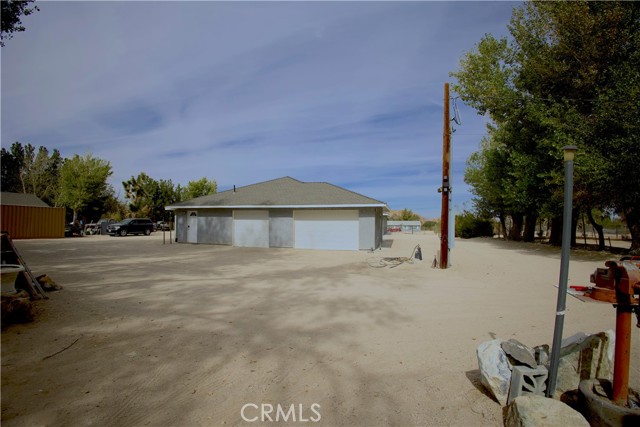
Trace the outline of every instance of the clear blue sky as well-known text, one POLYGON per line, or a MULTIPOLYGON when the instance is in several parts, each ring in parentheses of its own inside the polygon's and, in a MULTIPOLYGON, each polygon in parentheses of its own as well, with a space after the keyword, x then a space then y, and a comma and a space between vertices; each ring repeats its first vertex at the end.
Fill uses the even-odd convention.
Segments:
MULTIPOLYGON (((303 181, 327 181, 387 202, 391 209, 409 208, 426 217, 439 217, 442 150, 443 86, 465 52, 471 50, 485 33, 505 36, 514 2, 38 2, 41 11, 22 19, 27 31, 15 35, 1 50, 2 84, 2 146, 6 148, 15 141, 59 149, 63 156, 91 153, 110 162, 114 172, 111 182, 119 195, 124 194, 120 182, 143 171, 155 179, 169 179, 182 184, 205 176, 218 182, 219 191, 288 175, 303 181)), ((486 120, 461 104, 463 124, 453 136, 453 201, 458 210, 472 198, 462 178, 466 158, 479 147, 486 120)))

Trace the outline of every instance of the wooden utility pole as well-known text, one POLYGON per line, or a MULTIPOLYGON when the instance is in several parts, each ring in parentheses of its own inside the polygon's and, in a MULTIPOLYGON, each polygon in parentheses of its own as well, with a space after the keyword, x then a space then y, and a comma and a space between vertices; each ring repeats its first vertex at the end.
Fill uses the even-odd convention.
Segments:
POLYGON ((450 182, 450 137, 451 129, 450 125, 449 96, 449 84, 445 82, 444 89, 444 115, 443 138, 443 175, 441 191, 442 195, 441 227, 440 262, 440 269, 448 269, 449 247, 448 237, 449 233, 449 204, 450 182))

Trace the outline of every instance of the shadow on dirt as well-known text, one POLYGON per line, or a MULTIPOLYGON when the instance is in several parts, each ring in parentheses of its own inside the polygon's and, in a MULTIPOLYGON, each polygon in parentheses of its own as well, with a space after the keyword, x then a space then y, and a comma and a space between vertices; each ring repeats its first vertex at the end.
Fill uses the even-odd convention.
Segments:
MULTIPOLYGON (((466 240, 471 242, 476 241, 489 243, 496 247, 502 249, 515 251, 524 254, 534 254, 552 258, 560 259, 561 248, 546 243, 536 242, 523 242, 509 241, 493 238, 476 238, 466 240)), ((618 259, 629 251, 622 248, 612 248, 612 250, 599 251, 595 250, 591 247, 584 247, 584 245, 578 245, 572 248, 570 254, 571 259, 582 261, 591 261, 598 262, 610 259, 618 259)))
POLYGON ((481 374, 479 368, 474 370, 466 371, 465 374, 467 378, 476 389, 489 398, 493 401, 499 404, 497 400, 484 386, 481 381, 481 374))
POLYGON ((353 265, 314 262, 312 257, 299 257, 291 251, 169 244, 142 240, 120 239, 21 242, 20 250, 34 272, 46 273, 66 288, 41 305, 43 315, 33 324, 16 326, 2 336, 2 423, 8 426, 46 422, 52 425, 91 423, 101 425, 213 425, 242 423, 239 410, 245 403, 301 404, 306 408, 317 402, 323 408, 321 425, 412 424, 406 415, 395 411, 399 401, 384 389, 393 379, 341 355, 341 350, 357 351, 359 329, 380 326, 389 328, 412 321, 391 301, 359 291, 352 282, 353 265), (342 402, 356 399, 358 404, 343 408, 342 402))

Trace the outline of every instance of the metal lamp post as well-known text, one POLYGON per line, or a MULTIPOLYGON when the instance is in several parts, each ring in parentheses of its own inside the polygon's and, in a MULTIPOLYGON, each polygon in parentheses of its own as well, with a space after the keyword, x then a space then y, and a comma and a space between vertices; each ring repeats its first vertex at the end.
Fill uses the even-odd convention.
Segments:
POLYGON ((549 381, 546 393, 546 397, 551 397, 555 394, 559 359, 560 353, 565 312, 570 251, 571 228, 572 222, 573 182, 573 177, 574 159, 577 147, 573 145, 563 147, 565 176, 564 191, 563 224, 561 262, 557 302, 553 341, 552 347, 551 362, 549 373, 549 381))

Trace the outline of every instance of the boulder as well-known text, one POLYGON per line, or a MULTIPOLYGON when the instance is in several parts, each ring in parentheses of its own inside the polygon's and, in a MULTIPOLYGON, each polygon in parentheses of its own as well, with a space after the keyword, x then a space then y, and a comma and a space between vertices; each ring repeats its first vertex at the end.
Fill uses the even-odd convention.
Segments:
POLYGON ((569 426, 574 427, 589 427, 589 423, 581 414, 562 402, 552 399, 534 395, 516 397, 507 408, 504 423, 505 427, 565 427, 569 426))
POLYGON ((14 294, 6 295, 4 293, 1 297, 1 319, 3 325, 19 323, 27 323, 33 321, 34 317, 33 308, 33 303, 30 301, 29 296, 25 291, 21 291, 14 294))
POLYGON ((538 365, 548 365, 550 352, 549 349, 549 345, 545 344, 534 347, 533 349, 535 356, 536 361, 538 365))
POLYGON ((58 284, 51 278, 47 275, 46 274, 36 277, 36 279, 41 286, 44 291, 48 292, 62 290, 63 288, 62 286, 58 284))
POLYGON ((555 396, 559 398, 565 392, 578 389, 579 385, 582 380, 598 378, 611 380, 613 371, 613 355, 615 340, 615 333, 610 330, 593 335, 577 334, 564 340, 560 353, 555 396))
POLYGON ((482 384, 489 390, 501 405, 506 405, 508 397, 509 388, 511 380, 511 367, 508 360, 507 355, 501 346, 502 341, 496 338, 495 340, 484 342, 479 345, 477 349, 477 355, 482 384))
POLYGON ((537 368, 538 364, 536 361, 533 350, 522 343, 514 339, 510 339, 501 343, 501 347, 509 357, 509 360, 512 365, 524 365, 533 369, 537 368))

